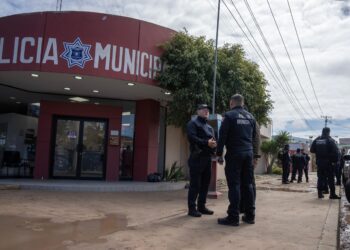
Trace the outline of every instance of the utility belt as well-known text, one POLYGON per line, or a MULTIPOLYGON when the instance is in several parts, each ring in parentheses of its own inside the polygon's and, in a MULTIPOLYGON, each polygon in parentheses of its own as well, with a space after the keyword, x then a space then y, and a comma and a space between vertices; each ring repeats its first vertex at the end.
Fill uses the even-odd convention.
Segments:
POLYGON ((203 149, 198 146, 199 145, 193 144, 191 147, 191 156, 195 158, 204 157, 210 157, 214 155, 215 155, 215 149, 209 149, 211 148, 205 149, 203 149))

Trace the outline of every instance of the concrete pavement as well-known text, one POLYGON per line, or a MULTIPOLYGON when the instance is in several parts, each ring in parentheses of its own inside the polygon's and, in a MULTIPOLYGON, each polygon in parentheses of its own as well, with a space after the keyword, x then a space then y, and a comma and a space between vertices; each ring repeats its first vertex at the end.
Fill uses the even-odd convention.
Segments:
MULTIPOLYGON (((308 192, 279 191, 274 189, 257 191, 257 212, 255 225, 248 225, 243 223, 238 227, 221 226, 217 224, 217 218, 225 216, 228 203, 226 192, 216 200, 208 200, 208 206, 216 212, 213 216, 202 216, 202 218, 193 218, 187 216, 186 202, 187 190, 163 192, 105 193, 51 191, 43 190, 0 190, 0 249, 82 249, 87 250, 106 249, 110 250, 157 249, 177 250, 182 249, 293 249, 336 249, 337 243, 337 235, 339 200, 319 200, 311 187, 308 192)), ((303 185, 309 187, 315 184, 290 184, 290 189, 299 188, 303 185)), ((272 177, 270 181, 274 182, 277 177, 272 177)))

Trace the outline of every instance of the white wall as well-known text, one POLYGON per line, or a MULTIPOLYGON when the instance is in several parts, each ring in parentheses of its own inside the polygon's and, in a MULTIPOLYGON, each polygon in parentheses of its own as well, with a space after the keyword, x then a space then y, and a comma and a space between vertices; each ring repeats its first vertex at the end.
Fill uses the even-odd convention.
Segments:
MULTIPOLYGON (((176 128, 173 126, 167 126, 166 131, 166 144, 165 163, 165 167, 168 168, 173 164, 173 162, 177 161, 178 165, 184 166, 187 174, 188 172, 188 166, 187 162, 189 155, 189 145, 186 136, 180 128, 176 128)), ((267 126, 263 126, 260 128, 261 138, 261 142, 264 140, 270 139, 272 134, 272 128, 271 124, 267 126)), ((262 156, 259 160, 255 172, 257 174, 261 174, 266 173, 266 159, 262 156)), ((217 179, 225 179, 224 166, 226 165, 219 165, 218 163, 217 170, 217 179)))
POLYGON ((187 172, 187 162, 189 154, 189 145, 187 141, 187 139, 183 132, 181 128, 177 128, 173 126, 167 126, 166 131, 166 144, 165 142, 166 147, 165 154, 165 168, 170 168, 172 164, 176 161, 177 161, 177 165, 184 166, 187 172))

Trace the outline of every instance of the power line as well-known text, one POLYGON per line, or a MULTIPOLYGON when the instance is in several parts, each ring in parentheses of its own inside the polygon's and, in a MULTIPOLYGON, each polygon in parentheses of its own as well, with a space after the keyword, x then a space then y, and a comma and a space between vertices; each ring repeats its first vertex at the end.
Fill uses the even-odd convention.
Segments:
POLYGON ((295 94, 293 90, 291 88, 284 74, 275 57, 263 32, 262 31, 260 26, 247 0, 244 0, 246 6, 254 22, 254 23, 258 30, 272 58, 282 78, 286 84, 287 89, 292 96, 294 96, 295 99, 303 111, 310 117, 312 116, 310 115, 301 104, 298 98, 295 94))
POLYGON ((294 19, 293 15, 289 2, 289 0, 287 0, 288 5, 291 16, 293 23, 294 28, 295 30, 299 45, 302 55, 307 72, 309 80, 311 84, 315 98, 316 98, 318 105, 319 108, 321 112, 322 115, 323 113, 323 111, 320 104, 317 96, 315 90, 312 79, 311 78, 307 63, 306 62, 306 61, 302 47, 298 33, 294 19))
MULTIPOLYGON (((292 106, 295 110, 296 112, 307 125, 312 129, 310 125, 303 115, 300 109, 295 103, 294 101, 284 88, 282 83, 281 83, 272 66, 271 66, 264 53, 257 42, 249 29, 249 28, 244 21, 237 8, 236 9, 247 29, 254 40, 254 41, 258 47, 261 53, 270 67, 267 66, 264 60, 247 35, 244 30, 239 23, 225 2, 223 1, 232 18, 236 23, 241 30, 245 37, 253 48, 255 52, 261 60, 268 71, 274 79, 280 86, 281 89, 283 93, 287 98, 287 99, 292 106)), ((215 13, 216 13, 216 9, 212 2, 208 0, 208 1, 212 8, 215 13)), ((232 28, 234 31, 232 23, 227 26, 232 26, 232 28)), ((226 19, 222 20, 227 24, 226 19)), ((223 13, 226 17, 227 19, 227 17, 223 11, 223 13)))
MULTIPOLYGON (((303 115, 301 111, 298 106, 293 104, 294 103, 292 98, 289 96, 287 92, 284 88, 281 82, 280 82, 275 79, 277 83, 279 83, 281 84, 281 88, 284 93, 289 100, 292 105, 292 106, 301 117, 308 126, 308 127, 312 129, 311 125, 308 122, 303 115)), ((249 38, 231 11, 224 0, 223 1, 223 2, 227 9, 230 13, 232 17, 235 21, 247 39, 255 50, 256 52, 263 62, 265 62, 264 61, 249 38)), ((271 68, 273 71, 274 73, 274 71, 270 64, 268 63, 271 68)), ((264 54, 259 46, 260 49, 262 54, 264 55, 264 54)), ((265 56, 264 56, 267 61, 268 62, 268 61, 265 56)), ((268 68, 266 64, 264 65, 268 68)), ((251 37, 252 35, 250 31, 251 37)), ((277 80, 278 78, 276 74, 277 80)), ((249 29, 247 26, 246 27, 249 29)))
POLYGON ((295 110, 299 113, 301 113, 301 112, 299 108, 295 103, 293 99, 289 96, 282 83, 279 79, 273 68, 269 62, 261 48, 256 40, 253 35, 247 24, 245 23, 244 19, 237 8, 233 1, 231 0, 231 2, 239 16, 249 33, 259 50, 263 57, 264 58, 262 58, 257 50, 250 40, 237 20, 226 4, 225 5, 232 17, 236 22, 251 45, 253 47, 263 63, 276 82, 278 83, 282 91, 286 96, 293 107, 295 105, 298 110, 299 111, 295 110), (265 64, 268 63, 269 67, 265 64), (271 72, 270 70, 271 67, 271 72))
POLYGON ((277 22, 273 12, 271 6, 269 2, 269 0, 266 0, 270 10, 270 12, 272 16, 282 42, 288 58, 293 70, 303 94, 315 116, 318 117, 318 113, 317 115, 307 96, 301 83, 298 75, 294 66, 284 40, 277 22))

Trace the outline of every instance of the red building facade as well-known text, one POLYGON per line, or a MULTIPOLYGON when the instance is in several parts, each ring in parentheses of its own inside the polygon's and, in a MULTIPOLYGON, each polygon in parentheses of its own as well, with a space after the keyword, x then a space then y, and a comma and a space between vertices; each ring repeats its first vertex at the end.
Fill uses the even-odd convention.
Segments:
POLYGON ((109 181, 117 181, 123 173, 136 181, 145 181, 150 173, 157 172, 161 142, 160 136, 161 102, 167 98, 155 79, 157 74, 162 68, 161 55, 162 51, 160 45, 170 39, 174 31, 157 25, 129 18, 88 12, 44 12, 18 15, 0 18, 0 83, 4 97, 11 106, 11 100, 23 99, 21 105, 36 102, 40 103, 40 112, 36 134, 36 148, 34 178, 39 179, 57 178, 102 179, 109 181), (132 151, 132 163, 128 162, 125 155, 132 151))

